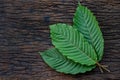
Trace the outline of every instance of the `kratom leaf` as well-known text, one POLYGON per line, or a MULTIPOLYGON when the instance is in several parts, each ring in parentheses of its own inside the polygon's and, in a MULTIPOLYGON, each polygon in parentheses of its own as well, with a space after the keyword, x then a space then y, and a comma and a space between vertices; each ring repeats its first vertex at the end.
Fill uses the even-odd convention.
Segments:
POLYGON ((98 23, 95 17, 91 11, 86 7, 83 6, 79 4, 76 10, 73 20, 73 27, 79 30, 80 32, 81 33, 82 33, 85 38, 93 47, 94 48, 97 55, 98 61, 100 61, 102 59, 104 46, 104 42, 103 38, 102 33, 100 30, 98 23))
POLYGON ((52 68, 59 72, 65 73, 68 74, 72 74, 85 73, 87 71, 91 71, 94 67, 95 69, 95 65, 89 66, 84 66, 78 63, 76 63, 69 59, 63 56, 57 49, 53 48, 48 50, 47 50, 44 52, 40 53, 40 54, 45 62, 52 68))
POLYGON ((75 29, 69 25, 58 23, 60 24, 55 24, 50 26, 50 31, 53 45, 65 56, 69 59, 70 59, 83 65, 92 65, 96 64, 97 60, 97 57, 95 52, 92 46, 85 40, 83 35, 79 33, 80 32, 76 29, 75 29))

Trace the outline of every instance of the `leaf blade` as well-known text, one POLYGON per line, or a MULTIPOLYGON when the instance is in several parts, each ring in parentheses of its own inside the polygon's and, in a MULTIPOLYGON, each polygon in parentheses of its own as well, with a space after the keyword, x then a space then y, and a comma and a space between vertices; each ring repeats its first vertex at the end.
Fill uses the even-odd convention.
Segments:
POLYGON ((95 69, 96 65, 88 66, 84 66, 78 63, 76 63, 69 59, 63 56, 57 49, 53 48, 48 50, 47 50, 44 52, 40 53, 40 54, 45 62, 51 67, 57 71, 60 72, 68 74, 72 74, 85 73, 87 71, 91 71, 94 67, 95 69))
POLYGON ((96 52, 98 60, 99 62, 102 58, 104 49, 104 40, 102 36, 102 32, 101 32, 97 21, 95 17, 91 11, 86 7, 83 6, 79 4, 76 10, 73 20, 73 27, 77 29, 78 29, 79 32, 82 33, 86 40, 92 45, 96 52))
POLYGON ((60 24, 55 24, 50 26, 50 31, 53 45, 65 56, 70 59, 83 65, 92 65, 96 64, 97 58, 96 54, 94 50, 90 44, 89 46, 89 43, 84 39, 83 35, 78 32, 77 30, 70 26, 65 24, 59 23, 60 24), (85 47, 82 47, 83 46, 85 47))

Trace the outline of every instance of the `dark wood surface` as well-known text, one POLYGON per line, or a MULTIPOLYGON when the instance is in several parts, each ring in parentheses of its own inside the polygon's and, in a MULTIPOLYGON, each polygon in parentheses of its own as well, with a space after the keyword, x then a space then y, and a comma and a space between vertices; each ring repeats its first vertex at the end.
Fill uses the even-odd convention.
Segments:
POLYGON ((97 68, 91 71, 84 74, 72 75, 67 75, 60 73, 57 72, 53 70, 45 64, 41 58, 38 53, 38 51, 43 51, 52 47, 51 42, 49 35, 49 25, 55 23, 60 22, 64 22, 70 24, 72 24, 72 18, 74 14, 76 6, 77 6, 77 0, 24 0, 0 0, 0 80, 120 80, 120 0, 81 0, 81 4, 86 6, 94 12, 95 16, 96 16, 98 21, 99 21, 100 27, 103 33, 105 41, 105 48, 103 60, 102 59, 101 64, 103 64, 108 65, 111 72, 100 73, 99 69, 97 68))

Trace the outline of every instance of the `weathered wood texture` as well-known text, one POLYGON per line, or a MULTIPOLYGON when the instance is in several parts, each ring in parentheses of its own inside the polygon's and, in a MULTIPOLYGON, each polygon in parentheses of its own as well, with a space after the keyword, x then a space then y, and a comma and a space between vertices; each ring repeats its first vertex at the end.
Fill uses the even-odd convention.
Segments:
POLYGON ((70 24, 72 24, 72 18, 76 8, 77 0, 25 0, 0 0, 0 80, 120 80, 120 0, 81 0, 81 3, 86 6, 93 11, 97 18, 100 24, 101 29, 103 33, 105 41, 105 48, 103 60, 102 59, 101 64, 105 64, 109 66, 109 68, 111 71, 110 73, 106 72, 102 74, 100 72, 98 68, 97 68, 90 72, 83 74, 73 75, 75 76, 69 75, 65 75, 61 73, 59 73, 53 70, 45 64, 41 58, 38 53, 38 51, 43 51, 51 47, 51 43, 49 35, 49 30, 48 26, 51 24, 59 22, 64 22, 70 24))

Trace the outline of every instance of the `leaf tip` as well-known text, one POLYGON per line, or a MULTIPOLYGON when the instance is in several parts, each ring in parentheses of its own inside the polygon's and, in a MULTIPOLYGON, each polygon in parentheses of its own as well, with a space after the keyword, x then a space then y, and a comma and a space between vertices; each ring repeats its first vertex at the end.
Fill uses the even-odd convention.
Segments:
POLYGON ((78 5, 81 5, 80 0, 78 0, 78 5))
POLYGON ((42 55, 42 52, 39 51, 38 54, 42 55))
POLYGON ((39 50, 38 54, 42 53, 40 52, 39 50))
POLYGON ((51 30, 52 29, 54 24, 53 25, 49 25, 49 29, 51 30))

